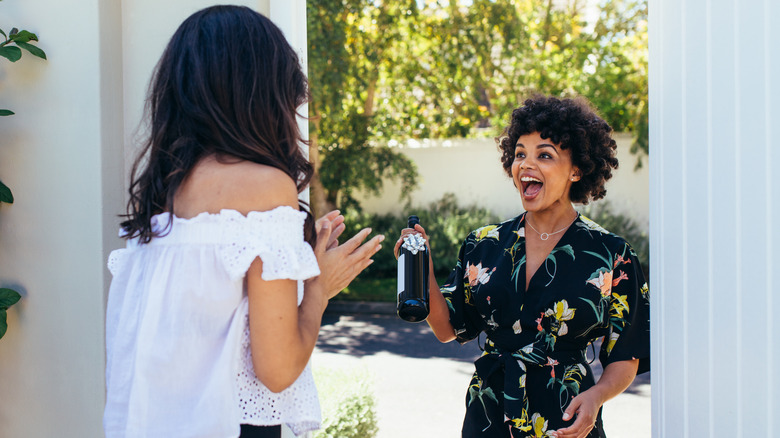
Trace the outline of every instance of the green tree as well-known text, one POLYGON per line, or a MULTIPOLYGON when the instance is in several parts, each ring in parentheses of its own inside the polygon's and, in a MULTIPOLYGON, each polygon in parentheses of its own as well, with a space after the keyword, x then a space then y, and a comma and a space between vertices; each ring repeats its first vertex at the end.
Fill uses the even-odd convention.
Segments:
POLYGON ((312 192, 315 206, 328 204, 343 208, 358 207, 353 194, 359 189, 378 194, 384 177, 401 179, 406 195, 416 182, 415 166, 386 144, 391 140, 402 141, 409 138, 441 138, 499 134, 513 108, 534 92, 563 96, 584 95, 597 107, 608 122, 618 131, 633 131, 637 137, 633 150, 640 157, 647 152, 647 9, 645 0, 613 0, 602 3, 596 23, 586 22, 585 0, 474 0, 469 4, 452 0, 446 3, 438 0, 313 0, 309 1, 310 77, 312 92, 312 158, 318 170, 312 192), (327 200, 317 203, 318 195, 327 200))
POLYGON ((505 124, 511 110, 519 105, 522 99, 536 92, 562 96, 585 95, 601 112, 607 121, 618 131, 631 131, 637 134, 636 152, 647 152, 647 9, 644 0, 607 0, 599 7, 599 19, 593 24, 585 20, 585 2, 578 0, 563 2, 528 0, 475 0, 467 7, 454 2, 446 9, 434 1, 426 2, 417 29, 425 43, 418 55, 425 60, 421 67, 428 66, 425 76, 417 79, 416 85, 426 90, 433 105, 439 105, 442 97, 448 94, 454 97, 446 110, 451 116, 438 131, 442 135, 473 134, 473 127, 494 127, 493 134, 505 124), (436 74, 436 84, 445 84, 445 91, 425 86, 436 74))
POLYGON ((323 0, 308 2, 309 71, 312 99, 309 109, 311 118, 310 157, 316 168, 315 178, 312 184, 312 204, 317 214, 334 207, 360 209, 354 195, 356 191, 361 189, 372 193, 380 193, 384 178, 401 180, 403 191, 408 193, 416 183, 417 173, 415 164, 392 148, 375 140, 385 138, 376 121, 378 112, 384 111, 385 104, 377 101, 381 93, 380 84, 386 81, 394 54, 408 38, 405 31, 408 14, 414 7, 414 1, 400 2, 378 2, 367 0, 323 0))

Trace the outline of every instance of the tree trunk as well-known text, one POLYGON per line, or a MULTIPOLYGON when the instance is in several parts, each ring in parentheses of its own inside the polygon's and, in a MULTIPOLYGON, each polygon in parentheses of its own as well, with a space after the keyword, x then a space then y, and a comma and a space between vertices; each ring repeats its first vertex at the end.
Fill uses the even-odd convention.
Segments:
POLYGON ((369 117, 373 116, 374 112, 374 103, 376 91, 376 85, 378 81, 378 72, 374 72, 373 76, 370 80, 368 85, 367 94, 366 100, 364 104, 364 116, 369 117))
POLYGON ((310 134, 309 159, 315 169, 310 184, 310 207, 315 218, 319 218, 331 210, 335 209, 335 205, 328 203, 325 189, 321 181, 319 170, 321 164, 319 156, 318 143, 318 121, 314 121, 314 128, 310 134))

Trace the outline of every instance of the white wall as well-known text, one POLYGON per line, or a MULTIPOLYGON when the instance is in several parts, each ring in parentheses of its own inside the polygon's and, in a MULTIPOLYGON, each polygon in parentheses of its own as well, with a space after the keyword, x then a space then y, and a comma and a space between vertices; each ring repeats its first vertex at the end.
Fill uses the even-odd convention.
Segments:
POLYGON ((113 208, 121 203, 121 196, 108 195, 103 184, 111 179, 102 171, 117 162, 112 158, 121 152, 121 144, 101 144, 112 137, 102 130, 116 121, 109 95, 112 88, 100 80, 118 58, 105 48, 117 41, 105 35, 110 26, 118 25, 110 7, 99 8, 97 2, 81 0, 67 2, 40 0, 36 2, 5 1, 0 4, 0 26, 7 31, 14 26, 37 32, 50 61, 25 56, 17 64, 0 63, 0 100, 18 114, 0 120, 0 178, 14 190, 16 204, 0 206, 0 283, 14 286, 23 292, 23 299, 9 311, 9 332, 0 342, 0 437, 99 436, 104 387, 103 300, 106 273, 104 266, 106 242, 104 207, 113 208))
MULTIPOLYGON (((522 211, 521 198, 512 181, 504 172, 500 161, 501 155, 493 139, 455 139, 446 141, 428 140, 421 142, 412 142, 398 149, 417 164, 421 184, 412 193, 412 206, 426 206, 448 192, 455 193, 461 206, 473 204, 489 209, 504 219, 514 217, 522 211)), ((645 156, 644 166, 637 171, 633 171, 636 158, 629 151, 632 141, 631 135, 620 133, 615 135, 618 146, 619 169, 614 172, 613 177, 607 184, 607 195, 605 199, 618 211, 623 212, 634 218, 641 225, 647 227, 649 215, 648 167, 645 156)), ((385 191, 378 197, 363 193, 359 196, 366 211, 377 213, 390 213, 402 208, 398 201, 401 192, 400 183, 385 182, 385 191)))
MULTIPOLYGON (((0 27, 7 31, 14 25, 37 33, 50 60, 43 61, 28 55, 14 65, 0 59, 0 107, 14 110, 18 115, 0 118, 0 179, 12 188, 17 202, 0 206, 0 286, 20 290, 24 298, 8 312, 9 331, 0 342, 0 438, 102 437, 102 414, 104 399, 104 307, 110 275, 104 265, 109 252, 123 244, 116 236, 119 220, 117 215, 124 211, 128 157, 135 152, 130 140, 140 120, 146 88, 153 67, 178 23, 195 10, 220 2, 183 0, 161 2, 146 0, 106 1, 8 0, 0 3, 0 27)), ((237 1, 269 15, 273 3, 279 12, 288 7, 284 0, 237 1)))
POLYGON ((780 99, 780 4, 773 1, 649 0, 650 55, 651 250, 653 437, 780 437, 780 381, 776 369, 780 362, 780 321, 776 313, 780 259, 774 252, 780 245, 780 233, 774 230, 780 211, 780 185, 777 180, 780 163, 780 112, 776 104, 780 99))

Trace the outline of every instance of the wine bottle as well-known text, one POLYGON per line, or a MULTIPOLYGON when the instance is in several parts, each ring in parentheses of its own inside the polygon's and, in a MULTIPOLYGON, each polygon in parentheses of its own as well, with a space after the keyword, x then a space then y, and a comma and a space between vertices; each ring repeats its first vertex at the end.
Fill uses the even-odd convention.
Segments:
MULTIPOLYGON (((411 322, 420 322, 427 318, 429 311, 428 301, 429 297, 428 283, 429 279, 429 251, 425 243, 425 239, 419 234, 410 234, 405 236, 399 252, 398 263, 398 278, 397 313, 401 319, 411 322)), ((419 223, 419 218, 411 215, 408 220, 408 227, 413 229, 415 225, 419 223)))

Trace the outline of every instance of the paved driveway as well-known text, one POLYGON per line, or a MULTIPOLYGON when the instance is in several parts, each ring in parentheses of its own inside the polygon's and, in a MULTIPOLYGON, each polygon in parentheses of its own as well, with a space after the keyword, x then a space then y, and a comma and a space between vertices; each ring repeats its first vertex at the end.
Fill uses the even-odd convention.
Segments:
MULTIPOLYGON (((313 368, 327 367, 368 370, 373 376, 379 423, 379 438, 459 438, 465 407, 466 389, 473 371, 473 362, 480 353, 477 343, 473 341, 462 346, 455 342, 443 344, 436 340, 427 324, 413 324, 402 321, 394 315, 376 314, 342 314, 326 313, 313 361, 313 368)), ((650 395, 649 372, 638 378, 627 391, 605 405, 604 420, 609 438, 650 438, 650 395)), ((594 373, 600 373, 597 360, 594 364, 594 373)), ((319 394, 322 399, 328 394, 319 394)))

